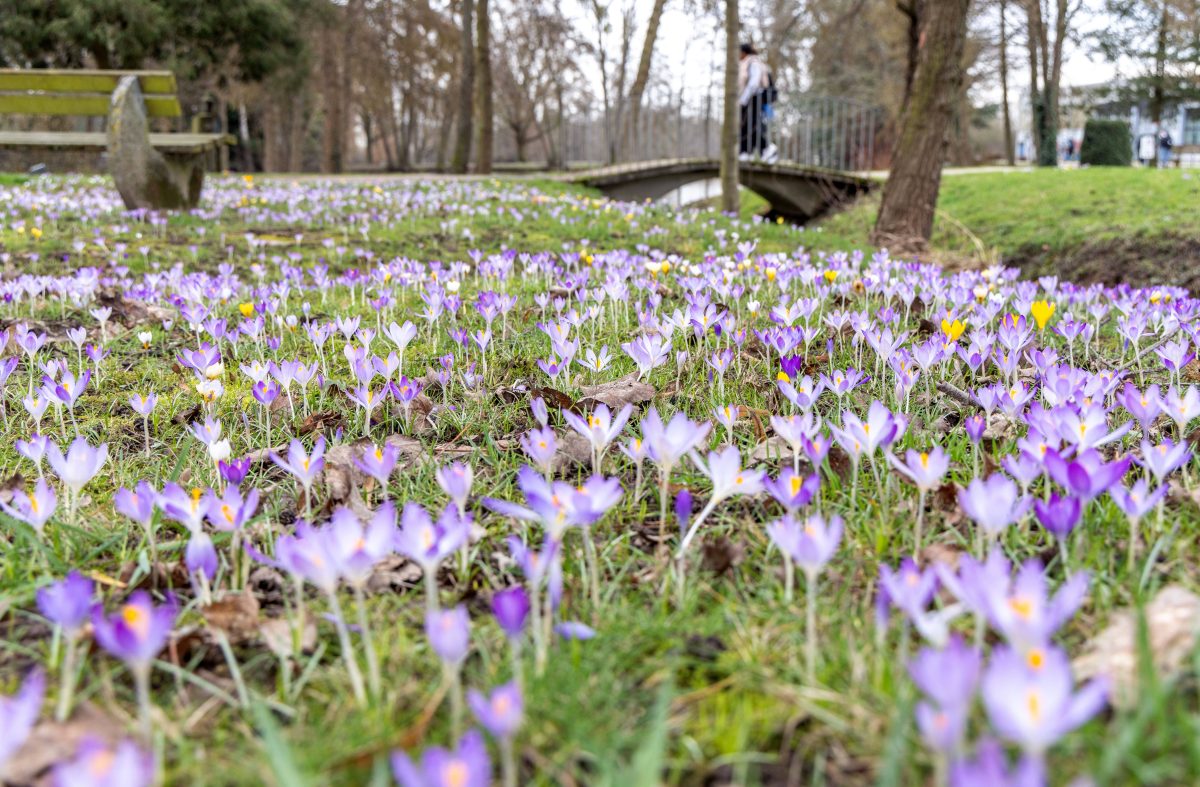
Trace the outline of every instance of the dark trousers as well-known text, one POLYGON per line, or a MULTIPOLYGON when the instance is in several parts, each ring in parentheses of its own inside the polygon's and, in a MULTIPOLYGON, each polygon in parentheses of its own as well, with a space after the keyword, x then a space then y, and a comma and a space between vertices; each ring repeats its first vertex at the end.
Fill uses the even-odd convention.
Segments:
POLYGON ((756 95, 748 104, 740 107, 740 134, 739 153, 761 154, 768 145, 763 115, 763 104, 761 95, 756 95))

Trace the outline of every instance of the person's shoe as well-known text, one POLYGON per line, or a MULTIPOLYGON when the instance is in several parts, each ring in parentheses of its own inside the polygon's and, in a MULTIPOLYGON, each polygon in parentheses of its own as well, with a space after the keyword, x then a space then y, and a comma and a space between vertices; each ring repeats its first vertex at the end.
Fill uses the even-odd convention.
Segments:
POLYGON ((751 161, 751 154, 747 152, 748 153, 743 153, 739 154, 739 161, 746 162, 751 161))
POLYGON ((766 148, 763 154, 763 160, 769 163, 773 163, 777 161, 779 157, 779 151, 777 146, 773 143, 766 148))

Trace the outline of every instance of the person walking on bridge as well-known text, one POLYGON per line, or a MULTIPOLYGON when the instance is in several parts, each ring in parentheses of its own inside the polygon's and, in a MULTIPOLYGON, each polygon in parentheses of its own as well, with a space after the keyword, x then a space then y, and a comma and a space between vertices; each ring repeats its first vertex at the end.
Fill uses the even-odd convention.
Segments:
POLYGON ((759 158, 771 161, 778 156, 777 146, 768 143, 764 119, 764 108, 771 76, 754 46, 747 42, 740 45, 739 78, 740 129, 739 153, 742 160, 759 158))

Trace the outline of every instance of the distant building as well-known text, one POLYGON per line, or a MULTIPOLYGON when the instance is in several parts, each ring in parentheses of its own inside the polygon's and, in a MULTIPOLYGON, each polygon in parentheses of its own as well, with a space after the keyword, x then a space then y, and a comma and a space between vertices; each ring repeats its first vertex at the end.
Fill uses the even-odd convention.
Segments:
MULTIPOLYGON (((1151 118, 1148 98, 1135 100, 1123 95, 1122 82, 1114 82, 1075 86, 1063 86, 1060 101, 1060 128, 1058 138, 1059 155, 1061 159, 1067 139, 1074 139, 1077 147, 1082 138, 1082 130, 1088 118, 1113 119, 1128 122, 1131 130, 1131 144, 1134 160, 1138 160, 1139 146, 1143 137, 1157 137, 1159 127, 1151 118)), ((1200 101, 1190 101, 1164 107, 1160 126, 1171 135, 1174 146, 1172 158, 1183 166, 1200 167, 1200 101)), ((1020 94, 1015 107, 1014 123, 1018 129, 1017 140, 1026 142, 1027 158, 1033 158, 1029 91, 1026 87, 1020 94)))
POLYGON ((1136 161, 1145 137, 1156 138, 1161 129, 1167 131, 1174 144, 1172 156, 1182 166, 1200 166, 1200 101, 1186 101, 1165 106, 1161 114, 1161 122, 1156 124, 1152 118, 1149 98, 1135 99, 1122 95, 1121 82, 1081 86, 1064 91, 1062 99, 1065 113, 1067 107, 1088 117, 1123 120, 1129 123, 1132 136, 1131 144, 1136 161))

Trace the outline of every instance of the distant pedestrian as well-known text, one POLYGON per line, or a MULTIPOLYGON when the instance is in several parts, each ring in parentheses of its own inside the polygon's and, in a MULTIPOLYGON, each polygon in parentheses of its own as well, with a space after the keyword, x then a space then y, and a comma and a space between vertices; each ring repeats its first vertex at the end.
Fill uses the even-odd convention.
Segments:
POLYGON ((1138 160, 1142 166, 1149 166, 1151 162, 1155 159, 1156 145, 1156 139, 1154 135, 1150 134, 1144 134, 1139 137, 1138 144, 1138 160))
POLYGON ((1068 138, 1066 145, 1066 155, 1065 157, 1067 162, 1073 161, 1076 150, 1076 144, 1074 138, 1068 138))
POLYGON ((748 42, 740 45, 739 76, 740 135, 739 146, 740 159, 747 160, 758 158, 773 160, 778 154, 777 146, 768 143, 764 118, 771 80, 768 70, 753 45, 748 42))
POLYGON ((1160 169, 1167 167, 1170 163, 1173 145, 1173 140, 1167 129, 1160 129, 1158 136, 1158 149, 1159 155, 1158 160, 1160 169))

